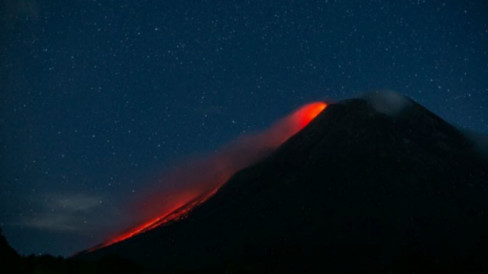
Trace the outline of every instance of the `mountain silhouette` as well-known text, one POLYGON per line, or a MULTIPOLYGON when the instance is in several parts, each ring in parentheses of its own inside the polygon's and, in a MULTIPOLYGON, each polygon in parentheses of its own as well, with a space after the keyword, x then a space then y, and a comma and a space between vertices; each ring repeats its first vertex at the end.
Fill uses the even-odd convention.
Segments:
POLYGON ((7 240, 4 236, 1 229, 0 230, 0 258, 2 258, 3 263, 4 267, 9 268, 7 267, 12 267, 16 266, 20 262, 21 258, 17 253, 9 244, 7 240))
POLYGON ((19 273, 17 274, 45 273, 54 274, 58 273, 62 274, 69 273, 75 274, 90 273, 129 273, 133 274, 142 273, 152 273, 134 264, 129 260, 120 258, 116 256, 105 256, 97 260, 87 261, 83 261, 67 259, 60 257, 54 257, 50 255, 39 255, 21 256, 11 247, 0 229, 0 273, 19 273))
POLYGON ((330 105, 306 127, 288 140, 266 159, 238 172, 210 199, 190 212, 185 219, 164 225, 110 246, 77 255, 75 260, 94 260, 110 255, 121 256, 156 272, 166 271, 300 273, 315 272, 344 273, 386 272, 403 273, 467 273, 486 270, 488 234, 488 161, 477 152, 474 145, 460 131, 415 102, 397 94, 386 93, 368 95, 362 98, 343 101, 330 105))

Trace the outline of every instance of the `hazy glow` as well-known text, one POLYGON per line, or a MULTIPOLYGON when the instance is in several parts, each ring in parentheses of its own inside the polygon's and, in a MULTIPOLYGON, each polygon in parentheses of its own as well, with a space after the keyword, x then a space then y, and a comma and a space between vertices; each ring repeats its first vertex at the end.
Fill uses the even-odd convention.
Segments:
POLYGON ((292 136, 302 129, 328 106, 324 102, 315 102, 303 106, 291 114, 280 120, 268 129, 257 134, 243 136, 223 147, 220 151, 201 160, 188 163, 173 172, 161 180, 166 185, 175 185, 175 188, 152 191, 150 196, 144 198, 143 204, 138 210, 137 215, 149 216, 146 221, 88 250, 91 251, 111 245, 170 222, 182 219, 194 208, 203 203, 215 194, 220 188, 234 173, 247 166, 258 161, 267 155, 292 136))

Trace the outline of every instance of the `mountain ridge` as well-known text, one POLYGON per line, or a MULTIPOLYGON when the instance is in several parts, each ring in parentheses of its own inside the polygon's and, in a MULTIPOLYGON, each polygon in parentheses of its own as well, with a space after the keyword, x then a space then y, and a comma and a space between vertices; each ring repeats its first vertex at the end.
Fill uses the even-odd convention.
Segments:
POLYGON ((272 269, 286 272, 303 270, 307 266, 319 264, 332 271, 345 270, 382 271, 405 267, 429 269, 459 269, 470 260, 472 267, 483 267, 479 256, 467 255, 460 251, 485 248, 488 225, 485 219, 488 206, 483 198, 487 195, 488 164, 472 152, 472 144, 456 129, 426 109, 409 99, 407 106, 393 116, 378 112, 367 99, 353 99, 330 105, 305 128, 287 141, 265 160, 238 172, 209 200, 191 212, 187 219, 162 227, 107 248, 78 257, 84 259, 91 259, 110 254, 117 254, 154 269, 222 269, 231 264, 255 270, 272 269), (345 267, 348 259, 357 263, 345 267))

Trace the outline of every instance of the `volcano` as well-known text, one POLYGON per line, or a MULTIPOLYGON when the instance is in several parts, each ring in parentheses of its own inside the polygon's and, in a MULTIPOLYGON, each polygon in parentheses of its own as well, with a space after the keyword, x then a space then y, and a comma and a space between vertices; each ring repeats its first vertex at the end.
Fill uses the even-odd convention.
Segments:
POLYGON ((288 272, 299 273, 314 272, 345 273, 384 272, 413 273, 456 272, 467 273, 486 270, 488 236, 488 160, 475 150, 475 145, 457 129, 415 102, 398 94, 376 93, 357 99, 352 99, 331 104, 304 128, 284 143, 265 159, 236 173, 211 197, 197 206, 183 219, 161 225, 109 246, 76 255, 74 260, 95 260, 111 255, 123 257, 156 272, 186 271, 209 272, 288 272))

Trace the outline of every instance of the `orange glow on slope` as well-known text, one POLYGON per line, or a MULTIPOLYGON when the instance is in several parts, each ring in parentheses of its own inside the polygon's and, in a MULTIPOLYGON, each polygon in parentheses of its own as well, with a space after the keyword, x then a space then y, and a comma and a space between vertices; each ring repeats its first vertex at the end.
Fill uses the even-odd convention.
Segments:
POLYGON ((300 130, 310 123, 311 121, 327 107, 327 104, 326 104, 322 102, 318 102, 316 103, 312 103, 305 106, 301 108, 296 112, 295 111, 296 117, 296 119, 300 122, 298 122, 300 126, 300 130))
POLYGON ((177 221, 182 219, 195 207, 201 204, 216 193, 218 189, 214 189, 214 190, 203 194, 189 201, 185 204, 177 204, 173 209, 162 215, 141 224, 111 239, 88 250, 90 252, 104 247, 109 246, 150 230, 159 226, 173 221, 177 221))
POLYGON ((232 175, 238 171, 261 159, 307 125, 321 112, 328 106, 323 102, 315 102, 303 106, 291 114, 282 119, 266 130, 257 134, 244 136, 224 147, 214 155, 207 157, 204 161, 191 163, 180 170, 178 170, 166 178, 165 182, 176 182, 183 185, 182 189, 178 189, 160 193, 155 197, 146 198, 145 211, 159 209, 154 214, 152 218, 107 241, 88 250, 90 252, 117 243, 165 224, 185 218, 192 209, 203 203, 213 196, 232 175), (171 197, 169 205, 161 206, 161 196, 171 197))

